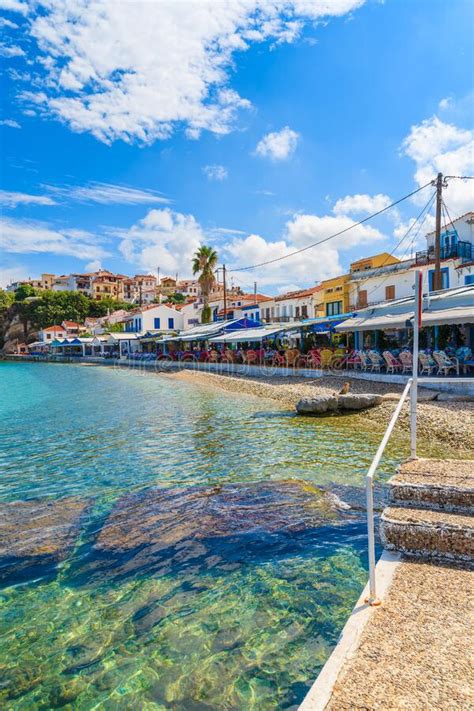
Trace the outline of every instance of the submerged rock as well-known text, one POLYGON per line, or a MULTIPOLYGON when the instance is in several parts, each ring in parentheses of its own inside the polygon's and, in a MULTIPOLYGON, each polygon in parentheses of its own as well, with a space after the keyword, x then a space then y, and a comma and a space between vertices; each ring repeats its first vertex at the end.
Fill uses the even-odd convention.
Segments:
POLYGON ((198 565, 206 569, 248 559, 253 553, 261 555, 302 545, 302 539, 323 526, 336 524, 349 515, 334 497, 306 482, 291 480, 232 484, 211 487, 165 488, 152 488, 128 495, 119 500, 107 519, 96 540, 89 564, 89 574, 128 575, 139 571, 166 574, 177 567, 198 565))
POLYGON ((44 574, 45 570, 54 566, 65 559, 70 549, 74 545, 82 517, 89 505, 88 501, 73 497, 54 500, 39 500, 17 501, 0 504, 0 582, 11 582, 12 578, 25 578, 32 574, 44 574))
POLYGON ((149 542, 158 542, 163 546, 174 545, 183 539, 191 537, 201 540, 211 537, 230 536, 237 534, 288 532, 301 530, 322 523, 335 516, 335 507, 320 489, 306 483, 294 481, 274 481, 244 484, 230 484, 212 487, 164 488, 147 489, 122 498, 110 514, 96 541, 96 549, 130 550, 149 542))
POLYGON ((339 412, 363 410, 379 405, 383 399, 382 395, 374 394, 342 394, 344 395, 321 396, 310 398, 303 398, 296 404, 296 410, 298 414, 307 415, 322 415, 335 414, 339 412))

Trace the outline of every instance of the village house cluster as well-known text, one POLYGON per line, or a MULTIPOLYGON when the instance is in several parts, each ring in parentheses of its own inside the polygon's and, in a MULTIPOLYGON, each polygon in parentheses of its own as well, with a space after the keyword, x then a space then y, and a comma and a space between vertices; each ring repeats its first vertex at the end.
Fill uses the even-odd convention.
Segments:
MULTIPOLYGON (((279 325, 303 324, 313 320, 343 321, 364 310, 397 303, 401 300, 413 297, 414 270, 421 270, 423 275, 423 293, 433 293, 433 277, 435 268, 434 233, 428 233, 424 250, 418 251, 408 259, 402 260, 386 252, 362 258, 350 264, 348 273, 323 281, 311 287, 273 296, 257 293, 245 293, 239 288, 233 286, 224 290, 224 285, 217 280, 211 291, 209 300, 211 323, 245 320, 250 324, 279 325)), ((131 338, 155 340, 174 334, 191 331, 202 323, 203 300, 198 280, 180 280, 176 277, 167 276, 160 279, 152 275, 139 275, 128 277, 102 270, 89 274, 74 274, 58 277, 52 274, 43 274, 40 280, 27 282, 39 289, 80 291, 97 300, 109 297, 136 305, 132 310, 116 310, 101 318, 90 318, 82 325, 65 323, 44 329, 40 333, 40 342, 45 344, 61 338, 80 337, 83 332, 100 337, 113 325, 120 324, 124 334, 115 340, 127 339, 131 349, 131 338)), ((441 262, 442 290, 446 292, 474 284, 474 211, 456 218, 441 234, 441 262)), ((17 289, 17 283, 8 288, 17 289)))

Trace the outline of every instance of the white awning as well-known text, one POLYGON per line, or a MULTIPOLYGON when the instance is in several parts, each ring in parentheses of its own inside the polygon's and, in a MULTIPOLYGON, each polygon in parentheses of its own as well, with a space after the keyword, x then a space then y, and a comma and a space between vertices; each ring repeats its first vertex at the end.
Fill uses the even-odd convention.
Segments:
POLYGON ((407 327, 407 321, 413 317, 413 312, 407 312, 399 314, 391 314, 364 317, 352 317, 335 327, 336 332, 349 332, 353 331, 397 328, 402 329, 407 327))
POLYGON ((242 329, 226 333, 209 339, 213 343, 260 342, 265 339, 275 335, 283 330, 281 327, 268 329, 264 327, 257 327, 259 328, 247 329, 242 329))
POLYGON ((430 312, 423 313, 422 320, 422 325, 455 324, 474 324, 474 305, 447 309, 442 309, 430 312))
MULTIPOLYGON (((401 313, 389 314, 391 313, 351 317, 336 327, 335 331, 342 332, 348 332, 369 330, 400 329, 412 327, 414 315, 413 311, 405 311, 401 313)), ((430 308, 441 304, 434 301, 426 306, 422 313, 422 326, 440 325, 461 324, 474 323, 474 301, 471 305, 455 306, 448 308, 430 308)))

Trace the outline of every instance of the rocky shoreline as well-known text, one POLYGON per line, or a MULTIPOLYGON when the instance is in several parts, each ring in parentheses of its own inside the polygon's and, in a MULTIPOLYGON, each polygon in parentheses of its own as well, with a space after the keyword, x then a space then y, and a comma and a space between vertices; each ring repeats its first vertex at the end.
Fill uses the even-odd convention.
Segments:
MULTIPOLYGON (((338 392, 347 381, 350 385, 350 392, 364 394, 370 393, 383 395, 383 400, 380 405, 361 414, 353 415, 361 426, 373 430, 377 427, 382 432, 388 423, 402 391, 403 387, 392 383, 385 383, 331 376, 315 379, 292 377, 264 378, 207 373, 185 370, 179 372, 169 373, 166 377, 210 387, 217 387, 227 391, 267 398, 277 401, 282 408, 294 410, 297 402, 304 397, 330 396, 338 392)), ((425 455, 429 454, 430 447, 442 447, 446 449, 446 453, 457 458, 474 458, 474 402, 468 400, 451 402, 433 400, 437 393, 420 387, 419 398, 418 433, 420 441, 424 445, 425 455)), ((409 432, 409 413, 407 404, 401 413, 397 426, 402 431, 409 432)))

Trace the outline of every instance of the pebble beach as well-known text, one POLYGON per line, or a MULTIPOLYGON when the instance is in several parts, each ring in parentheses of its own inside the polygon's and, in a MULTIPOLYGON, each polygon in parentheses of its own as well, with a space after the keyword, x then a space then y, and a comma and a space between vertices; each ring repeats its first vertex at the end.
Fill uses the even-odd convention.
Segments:
MULTIPOLYGON (((352 415, 361 427, 380 428, 381 434, 388 423, 403 389, 401 385, 354 379, 346 376, 341 377, 330 375, 321 378, 313 379, 302 377, 251 377, 244 375, 227 375, 184 370, 166 375, 168 377, 238 393, 262 397, 277 401, 282 408, 293 410, 301 397, 313 397, 337 393, 347 381, 350 386, 350 393, 375 393, 385 396, 382 404, 361 414, 352 415)), ((442 446, 450 456, 458 458, 474 458, 474 402, 470 400, 438 401, 432 399, 437 395, 436 391, 420 388, 418 410, 418 434, 428 453, 430 446, 437 447, 442 446)), ((409 407, 406 403, 396 426, 402 431, 409 432, 409 407)))

